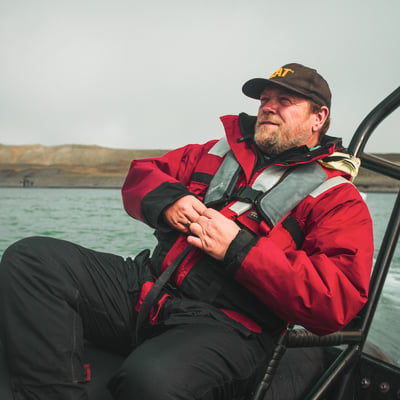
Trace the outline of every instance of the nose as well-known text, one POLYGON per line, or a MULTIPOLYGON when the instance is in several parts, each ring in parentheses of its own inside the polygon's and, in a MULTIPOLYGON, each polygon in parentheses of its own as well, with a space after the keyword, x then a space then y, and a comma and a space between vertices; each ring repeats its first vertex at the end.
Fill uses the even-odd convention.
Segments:
POLYGON ((261 109, 266 113, 275 113, 277 108, 277 103, 278 105, 277 99, 273 98, 271 98, 269 99, 264 101, 261 105, 261 109))

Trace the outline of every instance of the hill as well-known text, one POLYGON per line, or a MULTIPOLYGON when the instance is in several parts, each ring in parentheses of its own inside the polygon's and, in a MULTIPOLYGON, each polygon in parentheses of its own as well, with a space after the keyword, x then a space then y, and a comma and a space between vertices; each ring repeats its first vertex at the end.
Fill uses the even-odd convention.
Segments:
POLYGON ((23 185, 38 187, 121 187, 126 174, 129 168, 132 159, 159 156, 164 154, 167 150, 131 150, 106 148, 98 146, 80 145, 47 146, 39 145, 30 145, 14 146, 0 145, 0 187, 15 187, 23 185))
MULTIPOLYGON (((11 146, 0 144, 0 187, 17 187, 23 185, 37 187, 90 187, 121 188, 132 159, 160 156, 168 150, 136 150, 114 149, 97 146, 83 145, 69 145, 53 146, 33 145, 11 146)), ((393 191, 400 187, 400 182, 389 178, 383 178, 371 172, 361 169, 355 183, 362 191, 393 191)), ((400 154, 379 154, 379 156, 400 164, 400 154)))

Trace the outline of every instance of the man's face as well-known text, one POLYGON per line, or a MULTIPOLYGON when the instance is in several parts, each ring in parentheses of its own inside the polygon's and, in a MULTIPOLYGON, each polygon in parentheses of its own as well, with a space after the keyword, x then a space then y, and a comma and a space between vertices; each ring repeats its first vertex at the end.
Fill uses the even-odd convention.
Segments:
POLYGON ((318 142, 319 132, 315 132, 316 114, 311 112, 311 106, 308 100, 293 92, 283 88, 277 87, 267 87, 262 93, 260 97, 261 104, 259 108, 255 130, 255 142, 260 149, 267 154, 273 155, 278 154, 293 147, 304 145, 311 147, 315 146, 318 142))

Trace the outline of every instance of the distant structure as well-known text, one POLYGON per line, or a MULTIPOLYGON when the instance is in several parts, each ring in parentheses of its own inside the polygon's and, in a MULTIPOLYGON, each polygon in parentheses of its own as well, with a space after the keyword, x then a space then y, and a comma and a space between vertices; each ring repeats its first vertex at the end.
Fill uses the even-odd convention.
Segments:
POLYGON ((20 181, 21 186, 24 187, 32 187, 34 183, 33 180, 32 180, 30 175, 26 175, 24 176, 22 181, 20 181))

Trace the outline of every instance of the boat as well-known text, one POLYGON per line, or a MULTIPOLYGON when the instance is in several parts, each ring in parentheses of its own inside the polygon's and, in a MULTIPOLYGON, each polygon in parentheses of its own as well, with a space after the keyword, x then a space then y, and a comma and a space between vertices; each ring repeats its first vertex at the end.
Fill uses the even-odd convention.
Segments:
MULTIPOLYGON (((280 381, 280 370, 290 368, 292 375, 297 373, 300 378, 305 366, 292 363, 291 355, 307 354, 311 357, 323 357, 323 368, 316 368, 307 374, 307 381, 303 381, 296 393, 291 393, 289 397, 278 397, 287 400, 347 400, 362 399, 366 400, 385 399, 391 400, 400 399, 400 366, 392 363, 390 357, 377 347, 368 342, 368 334, 396 248, 400 232, 400 191, 399 189, 373 269, 368 301, 356 318, 344 329, 338 332, 320 337, 300 327, 290 327, 280 338, 270 362, 266 367, 265 375, 248 400, 275 400, 270 393, 280 385, 285 385, 285 381, 280 381)), ((365 152, 365 146, 377 126, 400 105, 400 86, 373 109, 360 124, 352 138, 348 150, 353 155, 361 159, 363 167, 376 173, 400 180, 400 165, 365 152)), ((112 400, 111 396, 106 388, 107 381, 122 361, 122 357, 99 349, 87 343, 85 347, 85 359, 90 366, 91 378, 87 385, 89 400, 112 400)), ((0 400, 12 400, 12 396, 7 368, 4 359, 4 349, 0 342, 0 400)))

